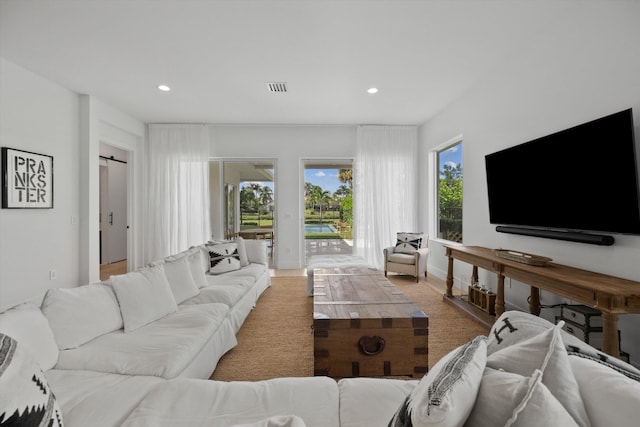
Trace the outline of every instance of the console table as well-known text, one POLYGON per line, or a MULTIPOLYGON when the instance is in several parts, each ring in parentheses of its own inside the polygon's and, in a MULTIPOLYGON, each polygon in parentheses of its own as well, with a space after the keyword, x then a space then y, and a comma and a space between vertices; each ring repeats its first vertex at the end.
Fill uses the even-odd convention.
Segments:
POLYGON ((618 318, 620 314, 640 313, 640 282, 625 279, 553 263, 549 263, 543 266, 535 266, 497 257, 493 249, 475 246, 453 246, 445 246, 448 259, 448 268, 446 284, 447 288, 446 296, 453 299, 453 264, 454 258, 473 265, 472 278, 477 281, 479 267, 497 274, 497 287, 495 307, 496 316, 500 316, 504 311, 504 278, 508 277, 531 286, 531 294, 529 307, 531 314, 540 315, 540 301, 539 290, 542 289, 596 309, 602 312, 603 326, 603 336, 602 351, 615 357, 619 357, 618 328, 618 318))

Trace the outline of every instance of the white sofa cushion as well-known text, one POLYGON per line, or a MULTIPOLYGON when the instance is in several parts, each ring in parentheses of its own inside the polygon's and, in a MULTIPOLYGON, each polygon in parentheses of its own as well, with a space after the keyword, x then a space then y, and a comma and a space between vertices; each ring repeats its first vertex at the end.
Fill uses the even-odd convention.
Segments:
POLYGON ((144 426, 165 427, 184 425, 226 427, 257 422, 269 417, 290 415, 294 414, 302 419, 307 427, 339 427, 340 423, 338 410, 339 404, 338 388, 335 380, 327 377, 301 377, 297 378, 277 378, 264 381, 205 381, 181 378, 170 380, 156 386, 132 413, 122 427, 144 426))
POLYGON ((455 349, 438 361, 428 373, 424 376, 399 408, 389 424, 391 426, 404 426, 409 419, 414 426, 459 426, 463 424, 469 415, 474 405, 487 360, 485 337, 480 336, 467 343, 455 349))
POLYGON ((146 375, 170 378, 178 376, 194 359, 216 333, 226 319, 229 309, 225 304, 201 304, 182 307, 178 311, 137 329, 130 333, 125 333, 121 330, 101 336, 75 349, 61 351, 56 369, 86 370, 127 375, 146 375))
POLYGON ((45 373, 49 384, 63 413, 64 422, 66 427, 111 427, 120 426, 126 418, 153 386, 166 380, 158 377, 142 376, 130 376, 89 371, 52 369, 45 373))
POLYGON ((41 309, 47 319, 52 330, 59 349, 75 348, 103 334, 123 328, 123 321, 116 297, 111 287, 99 283, 86 285, 73 288, 65 288, 49 289, 42 302, 41 309))
POLYGON ((177 305, 166 277, 162 265, 158 265, 137 270, 123 275, 111 276, 110 281, 118 300, 123 318, 125 332, 130 332, 167 315, 177 310, 177 305))
POLYGON ((469 426, 480 427, 510 426, 515 425, 523 427, 548 426, 558 426, 569 427, 578 425, 566 410, 542 382, 542 372, 538 370, 534 371, 532 376, 528 377, 517 374, 486 368, 482 380, 474 407, 465 424, 469 426))
POLYGON ((176 259, 168 258, 165 261, 163 265, 165 275, 168 281, 176 303, 179 304, 188 299, 193 297, 198 294, 199 290, 193 276, 189 262, 189 254, 185 254, 185 255, 176 259))
MULTIPOLYGON (((245 294, 251 290, 255 281, 249 277, 226 277, 216 283, 206 287, 202 288, 197 296, 183 302, 182 305, 188 305, 208 303, 222 303, 233 309, 236 304, 245 294)), ((220 276, 210 276, 212 280, 220 276)))
POLYGON ((416 380, 407 380, 384 378, 375 378, 360 377, 356 378, 345 378, 338 381, 338 386, 340 393, 340 427, 378 426, 387 425, 387 420, 391 419, 402 403, 420 381, 416 380))
POLYGON ((637 418, 640 410, 640 383, 624 375, 601 363, 578 356, 569 356, 571 367, 575 375, 586 410, 593 427, 603 427, 627 425, 631 422, 638 422, 637 418))
MULTIPOLYGON (((221 276, 225 279, 231 277, 251 277, 254 281, 259 279, 268 269, 265 265, 256 263, 252 263, 247 266, 235 271, 231 271, 221 276)), ((207 280, 209 284, 213 283, 211 279, 212 276, 208 276, 207 280)))
POLYGON ((578 385, 569 362, 569 358, 560 334, 563 321, 557 325, 533 337, 499 350, 488 356, 487 361, 487 366, 496 369, 500 369, 527 377, 532 375, 535 370, 540 370, 542 374, 542 382, 566 409, 580 426, 589 426, 589 420, 580 394, 578 385))
POLYGON ((41 310, 33 304, 29 303, 25 303, 10 309, 0 314, 0 333, 3 333, 13 338, 26 348, 27 352, 32 355, 43 371, 47 371, 56 365, 59 355, 59 351, 52 331, 47 320, 41 310))
POLYGON ((62 426, 62 414, 55 397, 39 364, 34 360, 25 347, 9 336, 0 333, 0 390, 2 391, 0 401, 0 420, 3 425, 30 426, 46 425, 51 427, 62 426))

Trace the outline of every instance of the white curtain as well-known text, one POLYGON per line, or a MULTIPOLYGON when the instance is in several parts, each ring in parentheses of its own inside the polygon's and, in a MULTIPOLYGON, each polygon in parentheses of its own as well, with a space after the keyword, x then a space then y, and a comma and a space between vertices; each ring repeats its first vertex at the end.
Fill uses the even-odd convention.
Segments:
POLYGON ((413 126, 359 126, 357 132, 357 146, 354 170, 354 246, 356 254, 364 257, 368 263, 381 269, 384 263, 383 248, 396 244, 396 232, 407 231, 417 231, 418 219, 418 163, 417 128, 413 126))
POLYGON ((210 236, 209 209, 209 147, 208 128, 202 125, 149 125, 148 167, 148 196, 146 238, 146 262, 158 260, 207 241, 210 236))

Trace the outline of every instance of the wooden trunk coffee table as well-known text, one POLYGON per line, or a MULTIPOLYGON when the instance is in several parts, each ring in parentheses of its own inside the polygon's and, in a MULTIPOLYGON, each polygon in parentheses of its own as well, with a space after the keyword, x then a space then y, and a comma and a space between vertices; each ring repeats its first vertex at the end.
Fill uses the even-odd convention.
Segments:
POLYGON ((382 272, 365 268, 356 267, 352 268, 314 269, 314 374, 335 377, 382 376, 422 376, 428 371, 428 316, 383 276, 382 272))

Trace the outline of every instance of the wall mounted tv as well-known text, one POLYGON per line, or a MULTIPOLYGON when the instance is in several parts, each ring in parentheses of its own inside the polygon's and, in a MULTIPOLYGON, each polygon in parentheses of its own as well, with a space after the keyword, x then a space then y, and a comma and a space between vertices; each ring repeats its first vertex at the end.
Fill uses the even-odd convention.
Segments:
POLYGON ((604 245, 614 244, 614 237, 599 232, 640 235, 640 196, 638 170, 640 149, 636 149, 632 111, 628 109, 485 156, 490 222, 499 225, 496 230, 502 232, 604 245))

